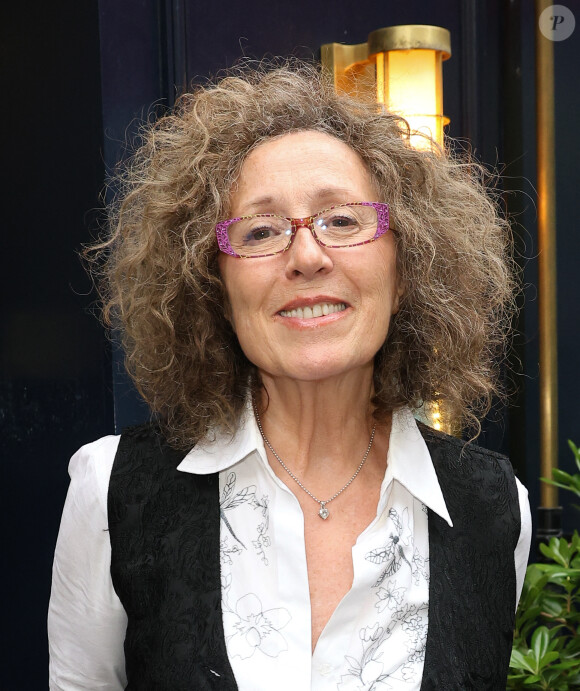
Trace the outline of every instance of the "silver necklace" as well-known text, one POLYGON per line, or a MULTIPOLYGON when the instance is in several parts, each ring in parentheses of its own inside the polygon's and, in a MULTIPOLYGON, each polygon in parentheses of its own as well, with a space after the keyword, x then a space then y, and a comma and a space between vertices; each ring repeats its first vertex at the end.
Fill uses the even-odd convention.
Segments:
POLYGON ((376 427, 376 425, 373 426, 368 447, 356 471, 344 486, 331 497, 324 501, 319 499, 306 488, 300 480, 286 465, 274 449, 270 442, 267 438, 264 433, 259 415, 256 407, 254 404, 254 410, 259 430, 265 443, 282 467, 297 484, 313 499, 321 506, 317 514, 325 521, 330 515, 326 505, 335 499, 350 486, 361 470, 370 452, 373 443, 376 427))

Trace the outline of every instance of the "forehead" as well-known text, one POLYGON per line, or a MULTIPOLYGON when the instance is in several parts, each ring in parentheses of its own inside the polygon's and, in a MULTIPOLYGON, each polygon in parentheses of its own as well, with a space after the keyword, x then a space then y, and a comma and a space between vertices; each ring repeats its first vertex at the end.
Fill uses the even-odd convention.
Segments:
POLYGON ((323 164, 326 159, 341 159, 350 165, 368 172, 364 162, 356 151, 343 141, 329 134, 314 130, 303 130, 285 134, 265 141, 253 148, 246 158, 242 166, 242 175, 253 168, 264 166, 275 166, 280 163, 294 163, 314 165, 323 164))
POLYGON ((316 131, 308 130, 290 133, 263 142, 253 149, 243 162, 237 182, 232 190, 232 208, 241 213, 259 212, 263 207, 274 204, 282 205, 286 203, 306 204, 321 202, 337 203, 351 201, 373 201, 376 195, 373 181, 367 167, 357 152, 344 142, 331 135, 316 131))

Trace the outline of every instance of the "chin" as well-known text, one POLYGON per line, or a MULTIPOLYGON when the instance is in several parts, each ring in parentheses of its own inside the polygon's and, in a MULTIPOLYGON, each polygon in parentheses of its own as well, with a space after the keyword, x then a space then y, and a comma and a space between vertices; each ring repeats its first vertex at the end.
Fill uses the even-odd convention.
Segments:
POLYGON ((339 377, 355 370, 365 369, 370 363, 372 367, 373 358, 358 361, 346 360, 342 357, 329 357, 328 353, 318 356, 306 355, 286 361, 273 369, 263 368, 267 371, 271 372, 272 376, 289 378, 293 380, 306 382, 321 381, 335 377, 339 377))

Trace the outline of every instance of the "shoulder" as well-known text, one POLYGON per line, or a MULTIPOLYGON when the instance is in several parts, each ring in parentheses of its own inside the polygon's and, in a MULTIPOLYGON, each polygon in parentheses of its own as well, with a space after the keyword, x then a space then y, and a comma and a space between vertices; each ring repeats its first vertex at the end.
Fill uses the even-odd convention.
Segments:
POLYGON ((500 472, 515 480, 514 472, 508 457, 500 453, 479 446, 473 442, 469 442, 433 429, 418 421, 418 427, 429 449, 436 470, 444 466, 450 466, 457 471, 468 471, 486 470, 500 472))
POLYGON ((71 480, 71 488, 80 504, 85 505, 97 500, 101 506, 106 506, 106 500, 111 472, 121 436, 111 435, 101 438, 80 448, 72 457, 69 464, 69 473, 71 480))
POLYGON ((172 447, 166 439, 159 424, 152 422, 125 428, 120 438, 112 470, 112 476, 135 474, 139 472, 152 473, 173 469, 181 462, 186 452, 172 447))
MULTIPOLYGON (((157 459, 172 451, 163 438, 158 425, 147 423, 125 429, 121 435, 108 435, 81 447, 72 457, 69 464, 69 473, 71 480, 69 494, 74 495, 75 501, 80 507, 97 509, 96 508, 106 509, 111 478, 120 466, 127 467, 127 462, 137 458, 143 461, 157 459)), ((131 470, 131 462, 126 470, 131 470)))
POLYGON ((494 527, 505 535, 513 551, 520 535, 521 521, 521 495, 510 460, 503 455, 431 429, 421 424, 419 428, 427 445, 453 523, 467 530, 477 529, 486 533, 494 527))

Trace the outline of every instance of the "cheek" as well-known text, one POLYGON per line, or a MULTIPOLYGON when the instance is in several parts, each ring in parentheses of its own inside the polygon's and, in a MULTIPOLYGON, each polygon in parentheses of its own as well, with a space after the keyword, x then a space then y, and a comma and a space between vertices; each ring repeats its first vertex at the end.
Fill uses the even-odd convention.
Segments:
POLYGON ((398 296, 398 281, 396 263, 395 257, 390 253, 385 253, 376 257, 376 261, 372 262, 368 262, 365 266, 365 287, 362 289, 375 296, 384 306, 393 304, 396 300, 398 296))
POLYGON ((248 323, 251 321, 252 309, 238 287, 234 287, 228 291, 229 313, 229 321, 243 348, 243 344, 241 342, 252 325, 248 323))
POLYGON ((394 247, 389 247, 390 251, 384 254, 380 263, 379 271, 383 277, 382 293, 393 314, 397 312, 399 305, 399 298, 401 294, 401 286, 398 275, 397 266, 396 255, 394 247))
POLYGON ((234 331, 238 337, 238 340, 242 340, 247 332, 251 329, 251 310, 244 300, 240 300, 238 295, 231 307, 231 313, 232 317, 231 321, 234 331))
POLYGON ((243 350, 252 345, 253 337, 260 328, 259 320, 260 310, 260 297, 263 293, 254 271, 247 271, 245 266, 238 267, 237 263, 243 261, 232 258, 226 257, 220 263, 220 269, 225 289, 225 298, 224 313, 231 325, 243 350))
POLYGON ((238 259, 221 254, 218 259, 218 263, 224 287, 225 298, 224 311, 226 318, 230 323, 236 332, 241 318, 241 311, 244 304, 243 293, 244 289, 243 282, 243 273, 239 272, 241 267, 237 265, 238 259))

